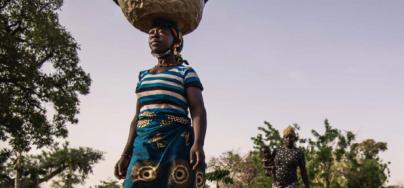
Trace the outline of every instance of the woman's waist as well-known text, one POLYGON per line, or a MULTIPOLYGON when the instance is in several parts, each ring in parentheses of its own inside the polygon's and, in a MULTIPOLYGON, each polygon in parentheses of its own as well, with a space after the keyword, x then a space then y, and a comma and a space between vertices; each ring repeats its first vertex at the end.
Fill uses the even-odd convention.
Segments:
POLYGON ((179 105, 166 103, 162 102, 163 103, 155 103, 145 104, 141 104, 140 112, 151 112, 157 114, 173 114, 185 116, 188 116, 188 106, 184 105, 179 105))
POLYGON ((191 120, 185 115, 166 112, 146 111, 144 111, 139 114, 138 119, 137 128, 142 128, 148 126, 159 126, 176 125, 189 125, 191 124, 191 120))

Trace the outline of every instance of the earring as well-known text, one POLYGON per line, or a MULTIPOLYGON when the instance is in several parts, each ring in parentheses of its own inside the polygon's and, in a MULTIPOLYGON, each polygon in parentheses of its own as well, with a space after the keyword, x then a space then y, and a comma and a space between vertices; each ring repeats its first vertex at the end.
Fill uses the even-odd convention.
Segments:
POLYGON ((179 44, 175 44, 174 46, 173 44, 173 51, 174 55, 178 55, 179 54, 178 50, 179 44))

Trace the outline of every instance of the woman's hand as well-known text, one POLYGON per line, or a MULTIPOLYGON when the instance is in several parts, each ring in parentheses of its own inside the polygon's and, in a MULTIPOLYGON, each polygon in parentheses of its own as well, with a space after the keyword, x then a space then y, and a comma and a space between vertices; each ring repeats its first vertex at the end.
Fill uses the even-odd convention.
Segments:
POLYGON ((261 160, 263 164, 263 167, 265 171, 265 175, 269 176, 273 176, 273 172, 274 168, 273 164, 271 164, 271 155, 270 148, 267 146, 263 144, 262 144, 260 148, 260 152, 261 160))
POLYGON ((190 162, 192 166, 193 170, 196 170, 198 166, 205 162, 205 155, 203 149, 204 142, 206 131, 206 123, 207 125, 206 116, 206 112, 203 101, 202 92, 201 88, 193 87, 188 87, 186 91, 187 91, 187 100, 189 104, 190 112, 192 121, 192 125, 194 133, 194 141, 190 151, 190 162))
POLYGON ((203 164, 205 160, 205 156, 203 148, 203 146, 197 144, 193 144, 190 151, 190 160, 191 166, 193 163, 192 169, 195 170, 197 169, 198 165, 202 165, 203 164))
POLYGON ((130 156, 128 155, 123 155, 118 161, 115 166, 114 174, 116 178, 120 179, 124 179, 126 175, 127 169, 129 165, 130 160, 130 156))

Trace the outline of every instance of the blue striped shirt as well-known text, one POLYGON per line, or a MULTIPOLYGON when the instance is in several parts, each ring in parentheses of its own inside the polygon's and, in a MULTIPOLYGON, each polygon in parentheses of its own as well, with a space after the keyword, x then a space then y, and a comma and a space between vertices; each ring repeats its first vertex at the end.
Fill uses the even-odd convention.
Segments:
POLYGON ((167 114, 172 115, 186 117, 188 116, 188 110, 189 106, 187 101, 186 92, 186 88, 191 87, 197 87, 203 90, 203 87, 197 74, 193 68, 185 65, 179 65, 162 72, 153 74, 148 70, 141 71, 139 74, 139 81, 136 88, 136 94, 141 107, 139 115, 140 120, 145 112, 150 112, 156 115, 163 115, 167 114))

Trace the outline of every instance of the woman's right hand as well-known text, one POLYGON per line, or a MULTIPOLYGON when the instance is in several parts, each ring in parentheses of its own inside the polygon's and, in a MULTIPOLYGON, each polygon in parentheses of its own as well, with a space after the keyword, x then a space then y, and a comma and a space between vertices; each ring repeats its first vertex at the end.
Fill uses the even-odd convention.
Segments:
POLYGON ((268 176, 272 176, 273 166, 269 163, 271 163, 270 158, 271 153, 269 147, 263 144, 262 144, 260 148, 260 152, 261 160, 262 161, 264 170, 266 175, 268 176))
POLYGON ((125 179, 126 173, 129 165, 130 159, 131 157, 128 155, 123 155, 117 162, 115 166, 114 174, 116 178, 121 179, 125 179))

